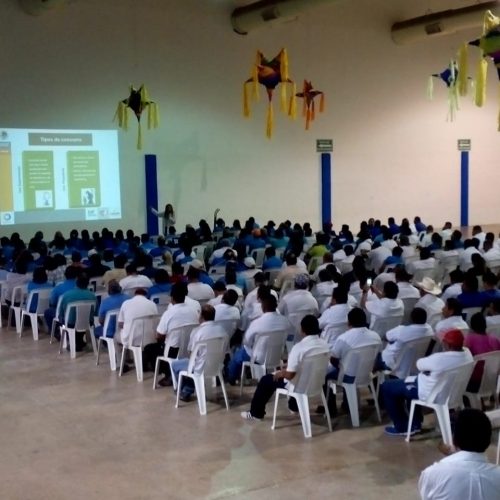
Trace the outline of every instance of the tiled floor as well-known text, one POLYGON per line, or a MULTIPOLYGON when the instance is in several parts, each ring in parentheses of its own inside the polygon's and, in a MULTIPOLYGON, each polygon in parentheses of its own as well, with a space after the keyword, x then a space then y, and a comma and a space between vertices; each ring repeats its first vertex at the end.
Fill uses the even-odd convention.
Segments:
POLYGON ((270 430, 270 417, 261 422, 245 422, 240 417, 239 412, 247 408, 252 388, 247 389, 241 400, 236 388, 230 388, 231 408, 228 413, 221 403, 209 403, 207 416, 199 416, 196 401, 174 409, 174 395, 171 387, 152 391, 152 374, 146 373, 144 383, 137 382, 134 371, 120 378, 109 370, 106 353, 98 368, 92 353, 79 354, 76 360, 70 360, 68 352, 58 356, 57 347, 49 344, 47 336, 42 334, 39 342, 33 342, 29 328, 20 340, 11 328, 0 330, 0 498, 5 500, 112 499, 182 499, 186 498, 297 499, 306 498, 401 499, 410 500, 418 498, 416 486, 420 470, 440 457, 436 449, 437 437, 432 433, 408 445, 403 439, 385 437, 370 407, 363 407, 361 429, 352 429, 347 415, 339 417, 334 433, 329 434, 322 417, 314 417, 313 439, 304 440, 298 418, 291 416, 283 405, 277 431, 270 430))

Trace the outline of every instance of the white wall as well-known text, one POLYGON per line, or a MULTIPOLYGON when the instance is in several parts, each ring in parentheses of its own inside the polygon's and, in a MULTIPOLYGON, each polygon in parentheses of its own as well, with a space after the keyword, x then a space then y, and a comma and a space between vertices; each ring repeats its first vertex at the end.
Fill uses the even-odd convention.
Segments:
MULTIPOLYGON (((486 109, 477 109, 466 99, 455 123, 446 123, 446 90, 436 82, 435 101, 425 100, 426 76, 443 69, 463 39, 475 38, 472 32, 405 47, 395 46, 390 39, 390 24, 398 19, 399 0, 346 0, 305 13, 298 21, 270 27, 241 38, 231 31, 228 12, 216 1, 184 0, 76 0, 63 9, 36 18, 25 15, 14 0, 3 1, 0 93, 2 97, 0 127, 96 129, 117 126, 111 122, 118 100, 126 97, 129 83, 145 84, 160 106, 161 127, 144 134, 144 151, 135 151, 136 133, 132 120, 129 133, 120 131, 121 178, 124 221, 106 224, 111 229, 130 227, 140 232, 145 228, 143 154, 158 154, 160 204, 172 201, 177 210, 180 225, 210 217, 218 206, 226 219, 252 215, 264 222, 268 219, 309 221, 318 227, 320 220, 319 160, 315 152, 315 138, 334 138, 333 208, 334 222, 356 224, 363 218, 420 215, 425 221, 459 223, 459 154, 456 149, 457 138, 472 138, 471 168, 470 223, 495 223, 500 209, 500 197, 496 195, 498 183, 497 159, 500 148, 496 127, 498 79, 491 64, 486 109), (253 106, 253 117, 246 121, 241 114, 242 82, 249 77, 257 48, 271 57, 284 46, 289 50, 291 76, 300 84, 305 77, 326 93, 327 113, 319 115, 310 132, 304 132, 302 121, 293 122, 278 112, 279 98, 275 102, 276 119, 275 136, 270 142, 265 137, 265 100, 253 106)), ((46 225, 46 233, 79 225, 46 225)), ((36 228, 25 226, 16 228, 27 236, 36 228)))

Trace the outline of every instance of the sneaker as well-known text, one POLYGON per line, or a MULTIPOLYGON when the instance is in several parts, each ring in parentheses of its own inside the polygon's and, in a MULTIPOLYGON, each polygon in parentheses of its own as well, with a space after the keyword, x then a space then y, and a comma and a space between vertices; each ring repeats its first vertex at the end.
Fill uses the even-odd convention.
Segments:
POLYGON ((262 418, 258 418, 253 416, 250 411, 245 411, 240 413, 241 417, 242 418, 246 420, 252 420, 259 421, 263 420, 262 418))
MULTIPOLYGON (((406 436, 407 432, 406 430, 404 431, 398 431, 396 427, 392 426, 389 426, 385 427, 384 432, 386 435, 393 436, 406 436)), ((421 432, 421 428, 412 428, 410 432, 410 436, 414 435, 421 432)))

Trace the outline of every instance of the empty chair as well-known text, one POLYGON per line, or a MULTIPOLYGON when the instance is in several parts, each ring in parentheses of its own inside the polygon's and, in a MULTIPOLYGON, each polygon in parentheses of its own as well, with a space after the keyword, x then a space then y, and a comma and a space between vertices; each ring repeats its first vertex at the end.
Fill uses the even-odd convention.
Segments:
POLYGON ((444 371, 438 374, 438 378, 434 387, 425 401, 417 399, 411 401, 410 413, 409 417, 406 441, 409 442, 410 438, 414 413, 416 405, 424 406, 435 410, 443 441, 450 446, 453 444, 451 426, 449 414, 449 410, 463 407, 463 396, 474 367, 474 361, 453 369, 444 371))
POLYGON ((329 431, 332 431, 330 415, 323 390, 323 386, 328 366, 329 358, 329 353, 313 353, 304 356, 300 371, 297 375, 297 380, 290 383, 290 388, 278 388, 276 391, 273 418, 272 429, 276 429, 276 419, 279 397, 281 395, 295 399, 297 404, 305 438, 311 438, 312 434, 309 405, 309 397, 320 396, 325 409, 329 431))
POLYGON ((277 367, 281 366, 282 357, 284 349, 287 331, 272 331, 263 333, 257 336, 250 361, 243 361, 240 379, 240 395, 242 395, 244 382, 246 373, 246 367, 250 368, 252 379, 259 379, 270 371, 274 371, 277 367), (264 353, 262 363, 256 363, 256 353, 264 353))
POLYGON ((168 332, 163 355, 156 358, 155 369, 153 381, 153 389, 156 389, 157 385, 157 379, 160 366, 160 362, 164 362, 168 363, 171 373, 174 390, 177 390, 177 383, 172 368, 171 362, 177 359, 188 358, 188 346, 191 333, 199 324, 186 324, 172 329, 168 332), (178 342, 177 351, 177 355, 174 357, 169 356, 169 352, 172 346, 172 339, 174 339, 178 342))
POLYGON ((143 381, 142 351, 145 345, 156 341, 156 331, 158 323, 160 319, 160 315, 154 314, 134 318, 130 326, 130 335, 127 344, 123 344, 122 351, 119 376, 122 376, 126 353, 128 351, 132 352, 136 369, 137 381, 143 381))
POLYGON ((487 331, 488 333, 496 336, 496 337, 500 337, 500 324, 496 324, 498 325, 488 325, 487 327, 487 331))
POLYGON ((401 325, 403 318, 403 314, 398 316, 394 316, 382 317, 376 316, 372 318, 370 325, 370 329, 378 333, 382 339, 385 339, 386 332, 397 326, 401 325))
POLYGON ((439 282, 446 283, 449 279, 449 273, 456 269, 459 265, 459 255, 446 255, 442 254, 438 261, 438 265, 437 278, 439 282))
POLYGON ((102 343, 106 343, 107 345, 111 371, 116 371, 117 364, 116 349, 116 330, 113 336, 108 336, 108 331, 110 322, 114 319, 115 325, 119 314, 119 309, 115 309, 107 312, 105 318, 103 328, 103 335, 98 339, 97 348, 97 354, 96 365, 99 365, 100 349, 102 343))
POLYGON ((500 371, 500 351, 494 351, 474 356, 475 368, 482 364, 482 372, 481 381, 477 392, 466 392, 465 396, 469 399, 470 403, 473 408, 482 409, 482 398, 489 398, 494 395, 496 401, 498 401, 497 383, 499 379, 500 371))
POLYGON ((186 377, 193 380, 197 397, 199 409, 201 415, 206 415, 207 411, 206 406, 206 400, 205 379, 211 379, 218 378, 223 394, 227 410, 229 410, 229 404, 222 374, 223 365, 226 347, 226 339, 220 338, 212 338, 196 344, 190 356, 188 368, 179 372, 178 387, 175 407, 179 408, 179 400, 182 384, 182 379, 186 377), (197 358, 203 352, 204 359, 203 367, 201 371, 195 369, 197 358))
POLYGON ((95 307, 95 301, 86 300, 88 301, 79 301, 71 302, 67 307, 65 314, 64 323, 61 327, 61 333, 59 354, 61 354, 64 346, 69 342, 70 352, 70 356, 73 360, 76 356, 76 331, 85 331, 90 337, 94 352, 97 352, 96 343, 93 331, 94 327, 93 322, 95 307), (72 326, 69 325, 72 321, 72 326))
POLYGON ((16 323, 16 329, 19 336, 21 337, 25 317, 29 317, 32 330, 33 338, 36 342, 38 339, 38 318, 43 318, 44 312, 49 306, 49 301, 52 288, 43 288, 30 292, 26 301, 26 305, 21 310, 20 322, 16 323), (35 302, 36 302, 36 307, 34 311, 30 312, 35 302))
POLYGON ((14 317, 16 327, 20 323, 21 309, 26 297, 27 291, 27 285, 22 285, 13 287, 10 299, 10 305, 9 309, 7 326, 10 327, 12 319, 12 314, 14 317))
POLYGON ((381 420, 380 411, 376 394, 373 382, 374 376, 372 372, 376 357, 380 349, 380 344, 374 344, 363 346, 350 349, 341 361, 339 373, 337 381, 329 381, 328 387, 336 394, 338 384, 344 388, 346 395, 353 427, 359 427, 360 423, 359 419, 358 388, 368 387, 372 393, 379 423, 381 420), (345 377, 353 380, 353 382, 344 382, 345 377))

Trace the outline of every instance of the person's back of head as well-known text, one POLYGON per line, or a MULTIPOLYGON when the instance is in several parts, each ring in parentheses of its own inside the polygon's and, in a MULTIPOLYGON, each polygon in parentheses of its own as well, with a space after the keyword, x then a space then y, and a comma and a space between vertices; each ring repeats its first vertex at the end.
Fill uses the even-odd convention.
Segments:
POLYGON ((318 319, 314 315, 308 314, 301 320, 301 330, 305 336, 314 335, 320 335, 320 329, 318 319))
POLYGON ((216 295, 220 295, 221 293, 226 291, 226 285, 223 281, 219 280, 215 282, 213 286, 213 289, 216 294, 216 295))
POLYGON ((348 316, 348 325, 352 328, 359 328, 367 326, 367 320, 365 311, 359 307, 355 307, 349 311, 348 316))
POLYGON ((470 319, 470 324, 471 330, 475 333, 482 334, 486 334, 486 320, 482 313, 478 311, 478 313, 473 314, 471 318, 470 319))
POLYGON ((319 272, 318 277, 320 282, 327 282, 332 280, 332 278, 328 270, 324 269, 323 269, 319 272))
POLYGON ((225 278, 227 286, 228 285, 235 285, 237 282, 237 277, 236 273, 234 269, 227 269, 225 273, 225 278))
POLYGON ((86 274, 87 273, 80 273, 77 278, 76 281, 76 287, 84 290, 88 288, 89 284, 89 279, 86 274))
POLYGON ((352 245, 347 245, 343 248, 346 255, 346 256, 350 256, 354 254, 354 249, 352 245))
POLYGON ((471 245, 476 249, 478 249, 480 244, 480 243, 479 239, 478 239, 474 237, 474 238, 471 239, 471 245))
POLYGON ((34 283, 39 284, 43 284, 47 282, 47 274, 45 268, 41 266, 39 266, 34 269, 33 273, 33 277, 32 279, 34 283))
POLYGON ((215 319, 215 309, 212 305, 208 304, 204 304, 201 308, 201 314, 200 314, 203 321, 214 321, 215 319))
POLYGON ((125 269, 126 269, 127 276, 128 275, 132 275, 137 274, 137 268, 135 264, 131 263, 127 265, 125 269))
POLYGON ((308 288, 309 284, 309 279, 308 275, 304 274, 299 274, 295 276, 294 282, 294 286, 296 290, 305 290, 308 288))
POLYGON ((263 272, 260 271, 256 273, 253 278, 254 278, 255 286, 257 287, 260 285, 264 284, 266 281, 266 276, 264 272, 263 272))
POLYGON ((164 269, 160 269, 155 270, 154 276, 154 280, 156 284, 165 284, 169 283, 169 277, 168 272, 164 269))
POLYGON ((115 295, 120 294, 122 290, 120 285, 118 281, 114 279, 113 279, 109 281, 108 286, 108 294, 111 295, 115 295))
POLYGON ((392 251, 392 255, 395 257, 401 257, 403 253, 403 249, 401 247, 397 246, 395 247, 394 247, 392 251))
POLYGON ((295 254, 291 253, 289 253, 286 257, 286 262, 287 266, 292 266, 297 264, 297 258, 295 254))
POLYGON ((493 248, 493 242, 491 241, 485 240, 483 244, 483 248, 484 252, 487 252, 493 248))
POLYGON ((449 273, 451 283, 453 284, 462 283, 464 279, 464 274, 461 270, 457 268, 449 273))
POLYGON ((484 453, 491 443, 492 433, 492 427, 491 422, 487 415, 479 409, 468 408, 459 412, 456 418, 453 435, 453 442, 456 448, 462 451, 478 453, 484 453))
POLYGON ((460 302, 455 298, 448 298, 446 301, 446 307, 451 316, 462 316, 462 306, 460 302))
POLYGON ((230 306, 235 306, 238 300, 238 296, 237 292, 233 289, 228 289, 230 290, 226 290, 222 298, 222 302, 230 306))
POLYGON ((465 291, 472 293, 474 293, 478 291, 479 285, 478 280, 476 276, 470 272, 466 272, 464 280, 463 283, 463 287, 465 291))
POLYGON ((274 247, 270 246, 265 249, 265 254, 266 258, 274 257, 276 255, 276 251, 275 251, 274 247))
POLYGON ((474 235, 478 234, 482 232, 482 229, 480 225, 475 225, 474 227, 473 225, 472 234, 474 235))
POLYGON ((389 299, 396 299, 398 296, 399 290, 398 286, 395 282, 391 281, 386 281, 384 284, 383 290, 384 292, 384 296, 389 299))
POLYGON ((66 280, 75 280, 79 273, 77 269, 73 266, 67 266, 65 270, 65 276, 66 280))
POLYGON ((71 260, 73 263, 77 263, 81 262, 82 256, 80 252, 78 251, 73 251, 71 256, 71 260))
POLYGON ((101 263, 101 259, 100 255, 96 253, 97 254, 94 254, 89 257, 89 261, 92 267, 93 266, 99 266, 101 263))
POLYGON ((275 296, 270 293, 268 295, 262 299, 261 298, 262 309, 264 313, 271 312, 275 312, 277 308, 277 301, 275 296))
POLYGON ((347 304, 348 300, 348 289, 344 286, 338 286, 333 290, 332 295, 333 300, 334 298, 335 304, 347 304))
POLYGON ((426 260, 430 258, 431 256, 431 252, 429 248, 425 247, 420 249, 420 260, 426 260))
POLYGON ((123 269, 125 266, 127 262, 127 256, 124 254, 120 254, 116 256, 114 260, 114 267, 117 269, 123 269))
POLYGON ((444 246, 444 251, 451 251, 455 249, 455 248, 454 244, 452 240, 446 240, 444 246))
POLYGON ((135 289, 134 294, 136 296, 147 296, 147 290, 141 287, 135 289))
POLYGON ((272 295, 271 292, 271 288, 268 286, 263 284, 259 286, 257 290, 257 299, 261 301, 270 295, 272 295))
POLYGON ((411 322, 412 324, 423 325, 427 322, 427 313, 425 309, 419 307, 415 307, 411 312, 411 322))
POLYGON ((180 304, 185 302, 185 299, 187 295, 187 286, 183 283, 175 283, 172 287, 171 289, 171 293, 170 293, 172 301, 176 304, 180 304))
POLYGON ((496 298, 498 299, 493 300, 491 306, 492 304, 492 310, 495 314, 496 315, 500 315, 500 298, 496 298))
POLYGON ((186 275, 189 282, 195 282, 199 281, 200 273, 201 272, 197 269, 190 266, 188 270, 186 275))
POLYGON ((149 243, 150 239, 150 238, 149 234, 145 233, 144 233, 142 234, 141 235, 141 242, 142 244, 149 243))
POLYGON ((498 278, 493 272, 489 271, 487 271, 483 276, 483 283, 489 287, 496 288, 498 283, 498 278))

